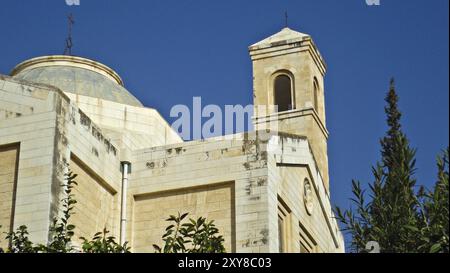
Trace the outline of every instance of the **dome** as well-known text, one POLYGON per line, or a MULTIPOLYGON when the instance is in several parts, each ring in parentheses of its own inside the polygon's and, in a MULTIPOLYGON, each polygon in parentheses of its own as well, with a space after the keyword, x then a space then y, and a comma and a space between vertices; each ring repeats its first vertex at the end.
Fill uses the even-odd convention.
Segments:
POLYGON ((110 68, 100 63, 85 58, 62 55, 47 56, 30 59, 16 66, 11 73, 12 77, 18 79, 55 86, 65 92, 98 98, 106 100, 139 107, 144 106, 133 95, 124 88, 122 80, 119 75, 110 68))

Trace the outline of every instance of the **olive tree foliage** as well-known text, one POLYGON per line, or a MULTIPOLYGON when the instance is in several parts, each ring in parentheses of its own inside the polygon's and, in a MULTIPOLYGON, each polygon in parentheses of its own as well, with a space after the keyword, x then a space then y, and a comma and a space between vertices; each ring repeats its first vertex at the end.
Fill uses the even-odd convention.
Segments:
POLYGON ((223 236, 219 235, 219 229, 215 226, 214 221, 207 221, 207 218, 200 217, 196 220, 191 218, 187 222, 183 222, 189 214, 187 213, 181 214, 179 212, 177 216, 172 215, 166 220, 170 223, 166 230, 165 234, 161 237, 165 244, 161 247, 155 244, 153 246, 157 253, 225 253, 224 240, 223 236))

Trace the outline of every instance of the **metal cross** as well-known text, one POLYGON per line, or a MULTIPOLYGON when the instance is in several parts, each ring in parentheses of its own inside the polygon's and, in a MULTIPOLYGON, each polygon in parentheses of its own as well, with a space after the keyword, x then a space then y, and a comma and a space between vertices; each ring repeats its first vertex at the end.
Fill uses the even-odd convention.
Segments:
POLYGON ((287 29, 288 25, 288 13, 289 12, 285 11, 285 26, 287 29))
POLYGON ((75 23, 72 12, 70 13, 68 17, 68 37, 66 40, 66 46, 64 51, 64 55, 72 55, 72 49, 73 45, 72 36, 72 30, 73 26, 75 23))

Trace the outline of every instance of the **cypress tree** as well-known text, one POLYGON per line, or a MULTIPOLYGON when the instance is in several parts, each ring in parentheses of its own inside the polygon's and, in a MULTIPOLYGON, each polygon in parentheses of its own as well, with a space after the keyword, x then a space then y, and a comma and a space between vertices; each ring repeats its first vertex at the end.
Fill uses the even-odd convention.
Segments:
POLYGON ((415 194, 414 189, 416 182, 414 178, 415 166, 415 157, 416 151, 410 147, 409 142, 401 127, 401 113, 398 107, 398 96, 395 89, 394 81, 392 78, 389 90, 386 96, 385 100, 387 104, 385 111, 387 118, 388 130, 385 137, 380 140, 382 161, 376 170, 378 179, 376 179, 378 188, 374 193, 374 205, 371 214, 373 221, 373 225, 378 228, 374 231, 374 239, 378 241, 384 252, 416 252, 414 241, 415 232, 410 227, 417 227, 417 213, 418 203, 415 194))
POLYGON ((371 200, 367 202, 359 181, 352 181, 352 190, 355 197, 351 199, 356 206, 356 211, 350 210, 343 212, 340 208, 336 208, 337 217, 345 226, 344 231, 350 232, 352 236, 352 250, 359 252, 364 250, 366 244, 370 241, 375 241, 379 244, 381 252, 417 252, 415 244, 417 233, 414 228, 418 223, 418 204, 414 189, 416 182, 414 178, 415 166, 415 150, 410 147, 409 142, 401 127, 401 113, 398 107, 399 99, 395 89, 394 81, 392 78, 389 90, 385 98, 386 104, 385 111, 387 118, 388 131, 380 141, 381 147, 381 160, 372 169, 374 182, 369 185, 371 192, 371 200))

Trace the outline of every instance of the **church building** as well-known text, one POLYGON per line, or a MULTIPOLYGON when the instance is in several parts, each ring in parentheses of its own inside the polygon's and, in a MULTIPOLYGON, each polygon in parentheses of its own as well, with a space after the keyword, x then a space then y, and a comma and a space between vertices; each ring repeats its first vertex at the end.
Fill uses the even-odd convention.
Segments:
MULTIPOLYGON (((9 232, 22 225, 28 226, 31 241, 44 244, 50 239, 49 228, 53 219, 60 214, 64 174, 70 170, 78 175, 74 192, 77 203, 71 221, 76 227, 74 238, 84 237, 89 238, 105 228, 121 242, 128 241, 132 252, 153 252, 153 244, 161 245, 168 215, 189 212, 190 217, 204 217, 215 222, 224 238, 227 252, 249 253, 286 252, 301 253, 324 252, 345 252, 344 240, 333 214, 330 195, 327 147, 328 132, 326 122, 324 77, 326 72, 326 65, 311 36, 286 28, 248 48, 253 66, 254 130, 233 135, 185 142, 155 108, 145 106, 126 88, 122 79, 115 71, 103 64, 86 58, 64 55, 36 57, 18 64, 9 75, 0 75, 0 227, 0 232, 9 232), (257 110, 261 105, 272 111, 262 114, 257 110), (276 131, 266 124, 277 124, 276 131)), ((8 242, 1 236, 0 247, 8 246, 8 242)))

